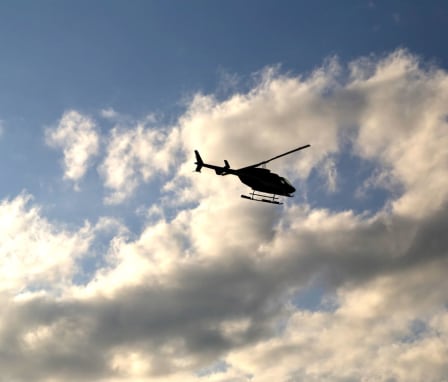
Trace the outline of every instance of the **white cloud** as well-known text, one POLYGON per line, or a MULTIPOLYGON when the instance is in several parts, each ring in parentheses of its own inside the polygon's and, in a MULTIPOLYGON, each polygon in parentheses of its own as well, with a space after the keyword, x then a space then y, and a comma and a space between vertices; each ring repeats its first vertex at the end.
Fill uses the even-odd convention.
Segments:
POLYGON ((77 182, 85 175, 92 157, 97 154, 99 147, 99 136, 95 122, 91 118, 73 110, 64 113, 56 128, 46 129, 46 140, 47 144, 53 147, 62 149, 64 157, 64 178, 77 182))
MULTIPOLYGON (((423 70, 420 66, 417 58, 404 51, 397 51, 379 62, 371 76, 365 79, 353 81, 350 88, 361 93, 367 106, 359 121, 360 129, 355 143, 359 153, 362 157, 379 161, 405 188, 403 195, 394 202, 394 208, 401 214, 413 216, 435 211, 446 202, 447 177, 442 175, 447 171, 448 153, 446 149, 448 142, 447 127, 444 106, 448 100, 448 89, 446 85, 446 73, 436 69, 423 70)), ((358 67, 364 65, 362 61, 352 65, 354 72, 359 71, 358 67)))
POLYGON ((114 204, 119 203, 131 196, 137 186, 142 182, 147 182, 157 173, 167 173, 175 159, 175 153, 178 143, 177 130, 166 131, 149 127, 155 121, 151 115, 146 120, 128 128, 116 127, 111 131, 108 143, 106 157, 101 165, 99 170, 104 179, 104 186, 110 190, 110 195, 105 199, 105 203, 114 204))
POLYGON ((35 206, 30 206, 30 195, 22 194, 11 200, 3 200, 0 204, 0 292, 7 292, 15 295, 32 290, 57 290, 71 283, 71 278, 75 271, 74 265, 77 258, 88 250, 90 239, 90 229, 88 224, 77 232, 71 232, 53 225, 40 215, 40 209, 35 206))
POLYGON ((331 88, 338 73, 337 65, 331 60, 326 70, 317 70, 307 79, 280 76, 274 71, 266 70, 259 85, 247 94, 237 94, 223 102, 218 102, 211 97, 198 95, 193 100, 186 115, 181 119, 181 133, 183 146, 189 155, 195 148, 203 152, 205 158, 216 161, 226 158, 238 168, 268 158, 292 148, 309 143, 317 148, 290 157, 272 164, 273 167, 286 166, 290 161, 296 165, 296 176, 306 178, 313 166, 330 153, 338 150, 338 119, 333 118, 339 114, 338 109, 321 96, 331 88))

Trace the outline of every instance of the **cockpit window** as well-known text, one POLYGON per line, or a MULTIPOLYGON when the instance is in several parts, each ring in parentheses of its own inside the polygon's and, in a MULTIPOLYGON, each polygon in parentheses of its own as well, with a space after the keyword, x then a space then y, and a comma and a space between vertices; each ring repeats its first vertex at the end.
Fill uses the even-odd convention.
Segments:
POLYGON ((282 177, 281 180, 282 183, 287 185, 292 186, 292 185, 286 178, 282 177))

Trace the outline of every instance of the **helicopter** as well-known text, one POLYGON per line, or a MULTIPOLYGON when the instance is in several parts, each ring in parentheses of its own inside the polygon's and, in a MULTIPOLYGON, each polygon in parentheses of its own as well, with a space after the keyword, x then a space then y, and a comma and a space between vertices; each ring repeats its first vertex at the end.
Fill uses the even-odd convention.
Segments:
POLYGON ((276 204, 284 204, 279 201, 279 196, 291 197, 296 190, 286 178, 272 172, 264 166, 274 160, 311 146, 308 143, 307 145, 299 147, 264 161, 238 169, 234 169, 230 168, 229 162, 224 159, 224 166, 220 166, 204 163, 198 151, 194 151, 196 159, 195 163, 196 167, 195 172, 201 172, 202 167, 213 169, 217 175, 237 175, 241 182, 253 189, 248 195, 241 195, 242 198, 261 202, 276 204))

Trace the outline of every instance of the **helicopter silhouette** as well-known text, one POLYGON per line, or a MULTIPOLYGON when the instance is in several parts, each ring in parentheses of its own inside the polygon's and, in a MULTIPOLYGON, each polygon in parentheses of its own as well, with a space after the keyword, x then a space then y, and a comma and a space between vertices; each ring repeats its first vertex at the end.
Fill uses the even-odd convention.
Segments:
POLYGON ((213 169, 217 175, 237 175, 241 182, 253 189, 248 195, 241 195, 241 197, 250 200, 275 204, 282 204, 279 200, 279 196, 283 196, 292 197, 296 189, 292 185, 285 177, 282 177, 275 173, 264 167, 259 167, 279 158, 312 146, 308 144, 294 149, 264 161, 238 169, 231 169, 229 163, 226 159, 223 167, 205 163, 197 150, 195 150, 196 162, 196 172, 201 172, 202 167, 213 169))

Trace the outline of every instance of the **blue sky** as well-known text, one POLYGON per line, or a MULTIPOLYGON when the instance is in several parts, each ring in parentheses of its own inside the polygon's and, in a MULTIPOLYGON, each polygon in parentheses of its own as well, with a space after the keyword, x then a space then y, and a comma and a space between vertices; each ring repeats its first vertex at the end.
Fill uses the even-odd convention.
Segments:
POLYGON ((280 64, 285 70, 299 73, 308 72, 330 55, 337 55, 346 61, 373 53, 383 54, 399 47, 405 47, 442 65, 446 64, 443 35, 446 12, 443 2, 432 2, 424 5, 419 2, 375 2, 351 1, 340 4, 328 1, 307 2, 281 1, 212 2, 204 1, 187 2, 137 1, 127 4, 121 1, 76 2, 42 1, 35 3, 21 1, 1 3, 2 87, 2 113, 6 119, 37 115, 49 124, 54 120, 54 113, 59 114, 67 108, 94 110, 100 107, 113 107, 129 113, 145 114, 149 111, 171 112, 182 97, 198 90, 208 92, 215 90, 221 70, 245 78, 268 65, 280 64))
POLYGON ((448 370, 448 310, 446 274, 448 246, 443 230, 448 221, 448 118, 448 58, 445 45, 448 5, 442 1, 160 1, 4 1, 0 3, 0 167, 3 178, 0 190, 0 301, 6 308, 0 323, 0 368, 7 381, 250 381, 444 380, 448 370), (268 164, 272 170, 288 176, 298 191, 280 207, 239 199, 248 190, 233 177, 219 177, 206 169, 194 174, 193 149, 198 149, 206 161, 219 164, 226 158, 236 168, 255 163, 308 143, 312 148, 268 164))

